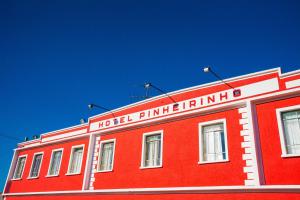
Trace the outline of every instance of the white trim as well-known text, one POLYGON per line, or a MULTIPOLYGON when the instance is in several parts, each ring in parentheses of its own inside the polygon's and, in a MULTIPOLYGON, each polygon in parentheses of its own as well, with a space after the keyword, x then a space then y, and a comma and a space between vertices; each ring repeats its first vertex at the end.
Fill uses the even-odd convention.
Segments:
POLYGON ((220 163, 224 163, 229 162, 229 159, 225 159, 227 160, 223 160, 211 161, 198 161, 198 164, 202 165, 203 164, 209 164, 220 163))
POLYGON ((85 124, 81 124, 72 126, 69 127, 56 130, 50 132, 42 133, 41 136, 46 136, 62 132, 63 131, 67 131, 82 127, 87 126, 88 126, 88 123, 83 123, 85 124))
POLYGON ((276 114, 278 125, 279 134, 281 147, 282 153, 281 157, 296 157, 300 156, 300 154, 288 154, 287 151, 285 141, 285 135, 283 127, 282 119, 281 114, 282 112, 286 112, 295 110, 299 110, 300 109, 300 105, 296 105, 292 106, 281 108, 276 109, 276 114))
POLYGON ((91 172, 89 179, 87 183, 87 188, 85 189, 94 190, 94 185, 93 185, 95 181, 95 174, 97 171, 97 165, 98 155, 100 148, 100 141, 101 137, 99 135, 97 136, 93 135, 94 137, 94 141, 92 151, 90 156, 92 156, 90 160, 90 165, 88 166, 92 169, 91 172))
POLYGON ((31 164, 30 171, 28 175, 27 179, 34 179, 39 177, 40 171, 42 167, 43 158, 44 154, 44 152, 37 152, 35 153, 34 153, 31 164), (31 176, 31 173, 33 169, 33 165, 35 158, 37 155, 42 155, 41 160, 38 171, 37 176, 31 176))
POLYGON ((26 165, 28 154, 26 154, 24 155, 18 156, 18 157, 15 167, 13 175, 11 180, 21 180, 23 176, 23 175, 26 165), (16 169, 17 166, 20 158, 22 158, 25 157, 24 167, 23 168, 20 178, 13 178, 15 177, 16 169))
POLYGON ((69 160, 68 169, 66 174, 64 175, 79 175, 81 173, 82 163, 84 155, 84 149, 85 145, 83 144, 79 145, 72 146, 69 160), (74 150, 76 148, 81 148, 82 146, 82 155, 80 163, 79 172, 71 173, 70 172, 70 167, 73 156, 74 150))
MULTIPOLYGON (((55 143, 59 143, 65 141, 69 141, 79 139, 77 138, 89 137, 89 134, 81 134, 83 135, 79 135, 67 138, 60 139, 52 141, 41 143, 36 146, 40 146, 38 147, 43 146, 55 143)), ((32 146, 27 146, 23 147, 19 147, 15 149, 17 150, 32 149, 32 146)))
POLYGON ((48 175, 48 174, 44 177, 49 178, 54 177, 58 177, 59 175, 60 174, 54 175, 48 175))
POLYGON ((31 146, 35 146, 35 145, 40 143, 41 142, 41 138, 36 138, 38 139, 35 139, 27 141, 22 142, 17 144, 18 146, 22 145, 31 146))
POLYGON ((198 124, 199 149, 199 159, 198 164, 219 163, 222 162, 228 162, 229 160, 228 145, 227 132, 227 128, 226 119, 224 118, 220 119, 214 120, 202 122, 198 124), (203 153, 202 146, 202 128, 205 126, 210 125, 219 124, 222 123, 224 128, 224 133, 225 145, 226 159, 222 160, 212 161, 204 161, 202 157, 203 153))
POLYGON ((297 80, 288 81, 285 83, 286 87, 287 88, 291 88, 295 87, 300 86, 300 79, 295 79, 297 80))
POLYGON ((159 130, 155 131, 149 132, 143 134, 142 143, 142 149, 141 162, 140 169, 148 169, 157 168, 161 168, 163 164, 162 165, 163 159, 163 132, 164 134, 163 130, 159 130), (145 141, 147 136, 155 135, 159 134, 161 135, 161 143, 160 160, 160 165, 154 166, 145 166, 145 141))
POLYGON ((285 73, 281 73, 281 68, 280 70, 280 74, 279 72, 280 78, 287 78, 293 76, 299 75, 300 74, 300 70, 296 70, 285 73))
POLYGON ((17 155, 18 153, 18 151, 14 150, 13 157, 11 161, 11 162, 8 174, 6 180, 3 190, 3 194, 6 190, 7 184, 9 180, 13 177, 14 173, 14 169, 13 171, 14 165, 15 167, 18 159, 17 155))
POLYGON ((93 177, 93 173, 92 164, 93 160, 95 153, 94 155, 94 150, 96 142, 96 136, 91 134, 89 134, 90 138, 89 139, 88 150, 86 160, 85 168, 84 172, 84 176, 82 186, 82 190, 90 189, 89 188, 90 182, 92 175, 93 177))
POLYGON ((98 155, 98 160, 97 164, 98 164, 97 168, 97 172, 109 172, 113 171, 114 163, 115 148, 116 144, 116 139, 114 139, 116 138, 112 139, 100 141, 100 149, 98 155), (112 158, 113 156, 112 161, 112 166, 110 170, 100 170, 100 164, 102 155, 101 157, 101 155, 102 149, 104 144, 110 143, 113 142, 113 153, 112 158))
POLYGON ((240 132, 247 130, 248 132, 248 136, 244 137, 243 136, 244 141, 241 145, 244 149, 244 153, 242 157, 246 156, 247 158, 247 154, 250 155, 250 159, 246 159, 246 166, 244 167, 244 171, 247 175, 247 179, 245 181, 245 185, 251 186, 265 184, 265 178, 264 174, 262 157, 259 136, 259 131, 257 119, 256 106, 255 108, 250 100, 246 100, 246 112, 248 116, 248 129, 244 129, 240 132), (246 167, 252 167, 252 172, 246 172, 246 167), (244 143, 248 143, 248 147, 243 147, 244 143), (251 179, 248 178, 250 177, 251 179))
POLYGON ((36 192, 18 193, 3 193, 3 196, 16 196, 39 195, 63 195, 86 194, 144 194, 213 194, 236 193, 294 193, 300 193, 300 185, 272 185, 250 186, 237 185, 235 186, 212 186, 204 187, 200 186, 188 187, 171 187, 149 188, 136 188, 114 189, 108 189, 86 190, 82 190, 60 191, 36 192))
POLYGON ((59 176, 60 172, 61 163, 63 158, 63 156, 64 148, 60 148, 56 149, 53 149, 51 153, 50 163, 49 164, 47 173, 46 177, 50 177, 59 176), (50 170, 53 160, 53 155, 55 152, 59 152, 59 151, 63 152, 61 154, 61 158, 59 164, 58 170, 58 174, 51 175, 49 174, 50 170))
POLYGON ((58 135, 48 137, 44 138, 41 139, 42 143, 43 142, 54 140, 60 139, 68 137, 70 137, 83 134, 86 133, 87 133, 87 129, 83 129, 75 131, 74 131, 58 135))
POLYGON ((85 124, 81 124, 65 128, 56 130, 54 131, 44 133, 40 134, 40 138, 32 140, 22 142, 18 143, 18 147, 20 145, 24 145, 28 146, 26 145, 36 142, 41 142, 41 141, 44 135, 45 136, 46 136, 54 134, 60 134, 60 132, 65 131, 72 131, 72 130, 77 128, 84 127, 88 128, 88 123, 83 123, 85 124))

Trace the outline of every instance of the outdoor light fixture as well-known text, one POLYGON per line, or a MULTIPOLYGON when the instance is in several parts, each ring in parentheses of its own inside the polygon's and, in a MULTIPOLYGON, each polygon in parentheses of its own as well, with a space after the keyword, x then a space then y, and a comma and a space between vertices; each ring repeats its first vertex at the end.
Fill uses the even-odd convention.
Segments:
POLYGON ((80 119, 80 124, 84 124, 85 123, 85 119, 83 118, 80 119))
POLYGON ((88 104, 88 107, 90 110, 94 108, 95 107, 106 111, 110 112, 115 119, 114 120, 114 124, 118 124, 118 120, 116 118, 114 114, 110 109, 100 106, 96 104, 90 103, 92 104, 88 104))
POLYGON ((38 139, 40 137, 38 135, 34 135, 33 138, 34 139, 38 139))
MULTIPOLYGON (((98 108, 111 112, 111 110, 107 108, 101 106, 91 103, 92 104, 88 104, 88 108, 91 109, 95 108, 94 107, 98 108)), ((112 112, 112 114, 113 114, 113 113, 112 112)))
POLYGON ((145 89, 149 89, 151 87, 155 89, 165 95, 170 99, 171 99, 174 104, 173 106, 176 107, 178 106, 178 103, 169 95, 168 94, 168 93, 159 88, 151 83, 147 82, 149 83, 145 83, 144 86, 145 89))
POLYGON ((147 89, 151 87, 153 85, 150 83, 145 83, 144 86, 145 89, 147 89))
POLYGON ((210 67, 204 67, 203 70, 205 73, 209 72, 210 71, 210 67))
POLYGON ((218 79, 226 85, 232 89, 233 89, 233 96, 236 97, 242 96, 241 95, 241 91, 240 89, 236 89, 226 82, 216 73, 210 68, 212 67, 207 66, 203 68, 203 72, 206 73, 210 73, 212 74, 218 79))

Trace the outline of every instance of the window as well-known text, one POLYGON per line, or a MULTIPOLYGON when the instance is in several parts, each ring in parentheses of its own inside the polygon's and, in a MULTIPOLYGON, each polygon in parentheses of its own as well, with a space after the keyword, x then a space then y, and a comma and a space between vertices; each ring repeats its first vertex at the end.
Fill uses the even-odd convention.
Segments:
POLYGON ((24 169, 26 161, 27 155, 23 155, 25 156, 20 156, 17 161, 16 167, 14 172, 13 179, 21 179, 22 177, 22 176, 24 169))
POLYGON ((81 167, 83 155, 83 145, 79 145, 81 146, 74 146, 73 145, 72 150, 69 163, 68 172, 67 174, 71 175, 72 174, 79 174, 81 170, 81 167))
POLYGON ((141 168, 148 168, 161 167, 162 165, 162 154, 163 134, 162 130, 157 132, 145 133, 143 136, 143 144, 142 149, 143 147, 142 157, 142 161, 141 168))
POLYGON ((199 163, 206 163, 219 162, 228 161, 227 139, 226 134, 226 122, 223 118, 223 120, 219 120, 202 123, 199 124, 199 129, 200 159, 199 163))
POLYGON ((56 149, 58 150, 53 150, 52 152, 51 159, 48 171, 48 175, 46 176, 57 176, 59 173, 62 157, 63 149, 56 149))
POLYGON ((43 153, 35 153, 33 157, 33 159, 30 172, 29 177, 30 178, 37 178, 39 175, 39 173, 42 161, 43 155, 43 153))
POLYGON ((115 145, 115 141, 114 139, 112 140, 102 141, 100 144, 100 151, 99 160, 98 171, 102 172, 107 171, 112 171, 113 167, 114 153, 115 145))
POLYGON ((295 156, 300 155, 300 111, 299 106, 292 106, 292 107, 277 109, 277 120, 278 118, 280 136, 283 156, 295 156))

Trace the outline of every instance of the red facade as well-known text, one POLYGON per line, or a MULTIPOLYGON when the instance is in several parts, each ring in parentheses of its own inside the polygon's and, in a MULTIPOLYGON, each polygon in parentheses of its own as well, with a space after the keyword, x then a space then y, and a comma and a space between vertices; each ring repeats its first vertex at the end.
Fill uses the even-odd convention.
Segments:
POLYGON ((4 192, 6 199, 116 199, 259 199, 300 199, 300 173, 298 169, 300 164, 300 133, 296 123, 300 126, 300 70, 282 74, 280 69, 273 69, 226 80, 233 87, 240 90, 241 95, 234 95, 233 90, 220 82, 216 82, 176 91, 168 94, 178 103, 174 104, 168 97, 163 95, 149 99, 89 118, 88 123, 44 134, 38 139, 18 144, 12 162, 4 192))

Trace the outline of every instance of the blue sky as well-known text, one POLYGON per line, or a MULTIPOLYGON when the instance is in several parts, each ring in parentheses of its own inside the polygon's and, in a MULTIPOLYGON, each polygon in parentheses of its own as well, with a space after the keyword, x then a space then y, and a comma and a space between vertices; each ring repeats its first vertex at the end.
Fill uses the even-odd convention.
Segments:
MULTIPOLYGON (((171 91, 217 80, 212 75, 202 73, 202 66, 210 65, 222 76, 226 78, 281 66, 284 72, 299 69, 300 59, 300 4, 298 0, 266 1, 217 1, 211 0, 199 1, 130 1, 37 1, 6 1, 0 0, 0 122, 0 134, 16 138, 21 141, 26 137, 78 124, 79 120, 103 112, 99 110, 88 111, 87 104, 91 102, 113 109, 136 101, 130 95, 144 95, 144 90, 139 85, 149 81, 167 91, 171 91)), ((1 143, 0 148, 0 192, 3 187, 11 159, 13 149, 18 141, 0 136, 1 143)), ((158 95, 155 91, 151 95, 158 95)))

